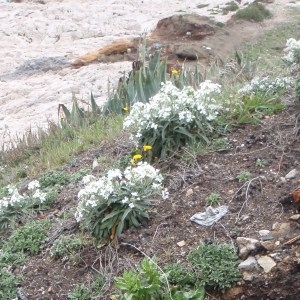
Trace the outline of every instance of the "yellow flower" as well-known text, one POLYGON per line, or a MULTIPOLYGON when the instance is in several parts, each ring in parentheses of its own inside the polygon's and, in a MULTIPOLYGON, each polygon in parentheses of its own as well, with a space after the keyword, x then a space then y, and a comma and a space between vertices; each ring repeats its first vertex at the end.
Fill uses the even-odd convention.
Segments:
POLYGON ((172 75, 176 75, 174 76, 179 75, 179 71, 175 69, 172 70, 172 75))
POLYGON ((132 166, 135 166, 136 164, 134 160, 135 159, 131 159, 130 162, 132 166))
POLYGON ((135 161, 139 160, 143 157, 142 156, 141 154, 138 154, 134 155, 132 159, 135 161))
POLYGON ((143 148, 144 152, 148 152, 147 151, 152 149, 152 146, 148 145, 144 145, 143 148))
POLYGON ((124 107, 123 109, 124 111, 128 111, 129 110, 128 107, 124 107))

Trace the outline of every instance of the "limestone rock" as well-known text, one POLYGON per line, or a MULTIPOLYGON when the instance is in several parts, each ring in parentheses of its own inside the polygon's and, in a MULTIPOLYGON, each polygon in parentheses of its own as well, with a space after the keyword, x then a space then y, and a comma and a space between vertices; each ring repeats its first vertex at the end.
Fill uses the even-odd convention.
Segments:
POLYGON ((241 270, 250 271, 256 268, 257 268, 257 262, 255 258, 256 257, 250 256, 246 259, 246 260, 242 262, 238 265, 238 269, 241 270))
POLYGON ((297 169, 292 169, 290 172, 285 175, 285 179, 289 180, 287 179, 292 179, 296 177, 297 176, 299 172, 298 173, 297 169))
POLYGON ((263 237, 263 236, 267 236, 270 232, 269 230, 261 230, 257 233, 259 233, 259 235, 263 237))
POLYGON ((239 257, 242 259, 246 259, 250 254, 254 254, 258 252, 261 247, 261 245, 259 241, 255 239, 243 237, 237 237, 237 240, 236 240, 239 247, 239 257))
POLYGON ((276 263, 271 257, 267 256, 261 256, 261 257, 257 259, 258 264, 263 268, 265 273, 269 273, 270 272, 272 268, 276 266, 276 263))

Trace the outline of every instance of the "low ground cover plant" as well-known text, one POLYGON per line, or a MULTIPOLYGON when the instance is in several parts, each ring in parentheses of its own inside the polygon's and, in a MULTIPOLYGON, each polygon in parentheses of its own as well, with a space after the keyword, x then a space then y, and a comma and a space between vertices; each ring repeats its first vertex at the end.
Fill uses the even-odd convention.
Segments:
POLYGON ((79 257, 80 249, 84 247, 87 243, 85 239, 78 235, 72 234, 72 235, 65 236, 67 235, 62 235, 57 239, 55 241, 52 246, 50 250, 50 254, 53 258, 57 259, 61 259, 64 261, 69 260, 70 262, 75 264, 79 259, 79 257))
POLYGON ((187 258, 188 260, 186 266, 176 263, 166 265, 163 270, 158 266, 155 259, 145 258, 141 261, 140 266, 137 270, 129 270, 124 272, 122 276, 115 279, 115 286, 117 290, 118 299, 127 299, 140 300, 138 299, 185 300, 189 299, 202 300, 205 296, 205 290, 217 290, 224 291, 236 284, 241 277, 241 275, 237 268, 238 264, 238 257, 231 244, 204 244, 195 249, 190 251, 187 258))
POLYGON ((27 188, 27 192, 22 195, 19 192, 17 187, 13 185, 9 185, 1 189, 0 194, 0 230, 5 230, 14 225, 16 221, 24 215, 29 215, 36 211, 47 208, 53 203, 55 202, 57 195, 57 191, 51 188, 41 189, 39 181, 35 180, 28 184, 27 188))
POLYGON ((205 288, 210 289, 225 290, 231 287, 238 282, 241 276, 237 268, 238 264, 238 257, 235 251, 231 245, 227 244, 203 244, 196 249, 191 251, 188 256, 188 259, 191 264, 194 271, 198 280, 205 285, 205 288))
POLYGON ((20 253, 31 255, 37 254, 41 250, 41 246, 43 242, 47 235, 47 231, 50 229, 51 225, 48 220, 44 220, 40 221, 34 221, 26 223, 24 226, 18 228, 18 229, 14 230, 10 237, 4 243, 2 247, 3 252, 20 253))

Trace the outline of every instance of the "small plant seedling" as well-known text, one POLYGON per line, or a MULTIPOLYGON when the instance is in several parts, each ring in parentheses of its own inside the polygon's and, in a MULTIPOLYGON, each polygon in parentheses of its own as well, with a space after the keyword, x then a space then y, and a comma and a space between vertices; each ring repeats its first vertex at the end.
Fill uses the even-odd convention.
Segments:
POLYGON ((219 205, 222 199, 220 195, 220 194, 211 193, 210 195, 205 198, 205 201, 207 205, 219 205))
POLYGON ((104 276, 102 275, 98 275, 93 282, 91 287, 92 289, 93 295, 100 295, 102 291, 103 287, 105 284, 106 280, 104 276))
POLYGON ((243 171, 237 175, 236 178, 239 182, 245 182, 251 179, 252 177, 251 173, 247 171, 243 171))
POLYGON ((84 284, 77 284, 74 289, 68 294, 68 299, 73 300, 89 300, 91 299, 91 295, 89 291, 85 286, 84 284))
POLYGON ((262 159, 257 159, 255 165, 256 167, 261 168, 265 167, 266 163, 266 161, 262 159))

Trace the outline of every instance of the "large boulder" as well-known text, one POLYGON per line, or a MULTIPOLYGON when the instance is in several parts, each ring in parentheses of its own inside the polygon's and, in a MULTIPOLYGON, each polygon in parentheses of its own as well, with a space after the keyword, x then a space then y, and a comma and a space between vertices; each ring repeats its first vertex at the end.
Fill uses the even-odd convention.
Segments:
POLYGON ((213 21, 211 21, 208 17, 191 14, 186 14, 184 15, 174 15, 170 17, 162 19, 158 22, 156 27, 150 36, 151 40, 152 39, 179 40, 185 39, 200 40, 208 36, 215 34, 216 28, 213 21))

